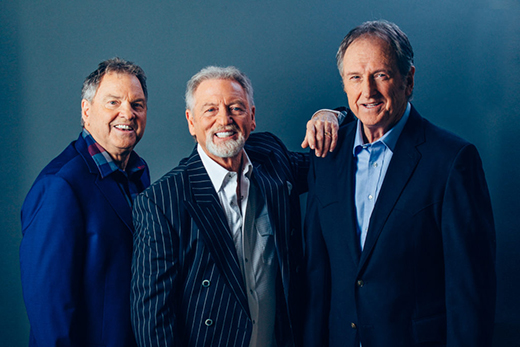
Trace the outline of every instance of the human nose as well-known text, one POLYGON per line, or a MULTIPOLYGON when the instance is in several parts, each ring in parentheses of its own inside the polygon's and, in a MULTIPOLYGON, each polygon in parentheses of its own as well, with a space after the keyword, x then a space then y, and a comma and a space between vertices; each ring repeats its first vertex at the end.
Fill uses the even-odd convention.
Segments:
POLYGON ((219 107, 219 110, 217 114, 217 122, 222 125, 224 125, 231 124, 233 121, 230 110, 226 107, 219 107))
POLYGON ((129 102, 122 102, 120 108, 120 114, 126 118, 128 119, 132 119, 136 117, 135 116, 134 110, 131 103, 129 102))
POLYGON ((370 98, 376 94, 377 90, 375 82, 372 78, 368 77, 370 78, 365 78, 362 83, 362 92, 364 97, 366 98, 370 98))

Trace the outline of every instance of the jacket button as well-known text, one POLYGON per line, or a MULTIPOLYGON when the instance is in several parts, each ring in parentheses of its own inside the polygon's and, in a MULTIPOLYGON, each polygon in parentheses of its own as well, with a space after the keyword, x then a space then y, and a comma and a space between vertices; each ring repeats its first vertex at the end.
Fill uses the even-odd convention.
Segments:
POLYGON ((210 281, 208 280, 203 280, 202 282, 202 286, 206 288, 210 286, 210 281))
POLYGON ((210 319, 206 319, 205 321, 205 325, 209 327, 213 325, 213 320, 210 319))
POLYGON ((357 328, 356 324, 352 322, 351 324, 351 328, 353 329, 357 329, 357 328))
POLYGON ((363 287, 364 285, 364 281, 362 280, 358 280, 357 283, 358 287, 363 287))

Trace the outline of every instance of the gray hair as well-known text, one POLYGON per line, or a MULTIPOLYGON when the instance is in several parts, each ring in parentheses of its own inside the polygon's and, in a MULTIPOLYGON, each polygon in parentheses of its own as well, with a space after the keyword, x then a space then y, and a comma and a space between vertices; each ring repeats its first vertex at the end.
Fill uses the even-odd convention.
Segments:
POLYGON ((383 20, 377 21, 368 21, 351 30, 344 38, 340 46, 336 55, 338 69, 341 76, 343 73, 343 58, 348 47, 357 39, 364 36, 370 36, 377 37, 387 42, 392 48, 396 55, 397 64, 401 75, 404 79, 407 76, 413 64, 414 52, 407 36, 396 24, 383 20))
POLYGON ((250 79, 242 72, 234 66, 223 67, 209 66, 201 70, 188 81, 185 95, 186 109, 192 110, 194 106, 194 94, 199 85, 204 81, 217 79, 230 80, 235 81, 241 85, 246 94, 250 107, 254 107, 253 88, 250 79))
POLYGON ((135 76, 139 81, 146 99, 147 100, 148 95, 147 90, 145 73, 141 67, 129 61, 116 57, 99 63, 98 68, 89 75, 83 83, 82 91, 81 95, 82 99, 86 99, 87 101, 92 102, 101 81, 105 74, 113 72, 120 73, 124 73, 135 76))

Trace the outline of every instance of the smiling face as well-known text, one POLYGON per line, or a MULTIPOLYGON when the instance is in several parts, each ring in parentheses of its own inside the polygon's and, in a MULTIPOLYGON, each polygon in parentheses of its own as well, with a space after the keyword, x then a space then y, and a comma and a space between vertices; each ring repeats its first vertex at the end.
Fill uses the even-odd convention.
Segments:
POLYGON ((255 108, 250 106, 246 93, 240 84, 234 80, 216 79, 203 80, 193 94, 195 102, 192 110, 186 110, 186 115, 190 131, 207 155, 222 166, 231 171, 239 171, 242 155, 242 149, 251 131, 255 129, 256 125, 254 116, 255 108))
POLYGON ((388 43, 377 37, 365 36, 355 40, 347 49, 344 56, 342 76, 345 91, 347 95, 350 108, 363 124, 364 133, 367 141, 372 143, 381 137, 398 122, 405 112, 408 99, 413 90, 415 68, 412 66, 407 76, 403 77, 399 71, 395 54, 388 43))
POLYGON ((92 102, 82 99, 82 117, 85 129, 92 135, 96 142, 104 148, 121 168, 125 169, 130 153, 143 135, 145 129, 147 108, 146 99, 139 80, 134 75, 110 72, 103 76, 92 102))

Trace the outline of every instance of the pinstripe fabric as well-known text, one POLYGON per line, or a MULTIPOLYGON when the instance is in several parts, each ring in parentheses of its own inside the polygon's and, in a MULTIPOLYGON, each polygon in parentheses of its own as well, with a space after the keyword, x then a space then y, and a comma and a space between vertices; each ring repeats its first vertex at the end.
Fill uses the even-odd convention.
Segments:
MULTIPOLYGON (((190 157, 183 159, 178 166, 137 197, 134 207, 134 253, 132 265, 132 323, 139 346, 248 346, 252 329, 244 284, 231 234, 217 195, 195 149, 190 157)), ((274 234, 281 275, 277 287, 277 310, 276 339, 279 347, 294 345, 293 332, 298 344, 300 320, 302 316, 299 310, 299 277, 297 273, 302 257, 299 194, 307 190, 308 155, 289 152, 277 138, 267 132, 250 135, 245 147, 254 167, 253 178, 266 199, 274 234)))

